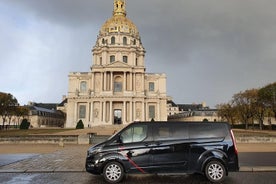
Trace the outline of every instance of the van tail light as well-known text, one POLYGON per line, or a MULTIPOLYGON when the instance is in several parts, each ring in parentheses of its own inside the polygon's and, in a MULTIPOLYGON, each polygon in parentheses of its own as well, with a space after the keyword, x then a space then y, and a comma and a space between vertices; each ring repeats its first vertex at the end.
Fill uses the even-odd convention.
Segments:
POLYGON ((231 137, 234 144, 235 153, 238 154, 237 146, 235 137, 233 132, 231 129, 231 137))

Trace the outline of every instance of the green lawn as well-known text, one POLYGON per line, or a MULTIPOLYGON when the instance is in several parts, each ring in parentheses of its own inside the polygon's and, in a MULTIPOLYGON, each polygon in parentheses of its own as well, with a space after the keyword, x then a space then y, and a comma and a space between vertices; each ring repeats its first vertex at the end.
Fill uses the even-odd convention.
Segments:
POLYGON ((0 130, 0 137, 4 137, 19 136, 26 136, 40 134, 52 134, 62 132, 73 130, 74 129, 35 129, 23 130, 15 129, 12 129, 8 130, 0 130))

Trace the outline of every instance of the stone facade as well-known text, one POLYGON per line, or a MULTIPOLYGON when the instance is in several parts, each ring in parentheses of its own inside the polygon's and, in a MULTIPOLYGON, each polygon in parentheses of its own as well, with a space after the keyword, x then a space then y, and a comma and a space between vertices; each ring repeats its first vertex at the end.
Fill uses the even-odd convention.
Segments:
POLYGON ((83 120, 85 127, 100 125, 127 124, 136 121, 148 121, 152 119, 160 121, 167 121, 167 115, 166 74, 152 74, 146 73, 145 62, 145 50, 142 44, 137 27, 126 17, 125 0, 114 0, 114 5, 113 16, 105 22, 101 29, 97 38, 96 43, 92 50, 93 56, 91 71, 83 73, 77 72, 73 72, 69 74, 69 86, 67 98, 67 104, 65 104, 67 116, 66 127, 75 127, 78 120, 83 120))
POLYGON ((30 123, 30 127, 33 128, 38 128, 59 127, 64 127, 65 121, 65 113, 59 110, 57 110, 57 105, 59 104, 52 104, 29 102, 29 104, 25 106, 22 106, 27 109, 28 109, 28 113, 26 115, 16 116, 7 117, 4 123, 2 118, 0 118, 0 129, 3 128, 3 124, 4 128, 8 128, 19 127, 23 119, 27 119, 30 123))

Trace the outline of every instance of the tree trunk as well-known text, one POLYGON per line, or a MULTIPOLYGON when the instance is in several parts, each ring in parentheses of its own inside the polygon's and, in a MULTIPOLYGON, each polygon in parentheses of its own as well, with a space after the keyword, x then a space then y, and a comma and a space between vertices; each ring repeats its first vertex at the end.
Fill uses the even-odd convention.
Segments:
POLYGON ((259 126, 260 130, 263 130, 263 120, 261 119, 259 119, 259 126))
POLYGON ((248 122, 246 120, 245 125, 245 129, 248 130, 248 122))

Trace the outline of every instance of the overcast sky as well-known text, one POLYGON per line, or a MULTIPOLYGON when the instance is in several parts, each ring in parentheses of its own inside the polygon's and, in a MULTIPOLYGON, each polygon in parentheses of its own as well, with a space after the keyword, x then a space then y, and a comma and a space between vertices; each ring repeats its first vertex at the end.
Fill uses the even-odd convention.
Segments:
MULTIPOLYGON (((258 88, 276 81, 276 0, 173 0, 169 1, 159 0, 127 0, 127 15, 138 27, 143 44, 146 50, 146 73, 167 73, 167 93, 177 103, 198 103, 205 102, 212 107, 220 103, 228 102, 234 94, 247 89, 258 88)), ((62 96, 67 94, 69 72, 89 72, 92 64, 92 55, 91 50, 94 45, 101 26, 106 20, 112 16, 113 6, 113 0, 0 0, 0 91, 10 93, 15 96, 21 105, 26 104, 30 101, 49 103, 58 103, 62 101, 62 96)))

